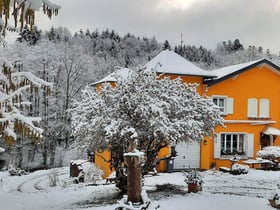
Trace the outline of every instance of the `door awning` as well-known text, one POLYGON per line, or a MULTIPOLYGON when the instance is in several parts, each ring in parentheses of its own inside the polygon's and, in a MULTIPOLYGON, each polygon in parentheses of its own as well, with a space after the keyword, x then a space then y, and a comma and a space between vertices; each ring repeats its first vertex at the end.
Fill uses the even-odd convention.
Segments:
POLYGON ((276 128, 269 126, 268 126, 261 132, 267 135, 273 135, 280 136, 280 130, 276 128))

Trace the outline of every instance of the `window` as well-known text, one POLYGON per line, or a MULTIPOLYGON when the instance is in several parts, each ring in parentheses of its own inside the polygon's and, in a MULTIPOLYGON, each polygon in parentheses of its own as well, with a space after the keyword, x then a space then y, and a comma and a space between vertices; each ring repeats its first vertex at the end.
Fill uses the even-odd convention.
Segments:
POLYGON ((247 133, 243 132, 237 132, 235 133, 216 133, 214 136, 214 158, 230 158, 234 155, 244 156, 245 157, 249 158, 253 157, 255 153, 254 148, 254 134, 247 133))
POLYGON ((269 118, 269 104, 270 104, 268 99, 260 99, 259 102, 259 108, 258 105, 258 99, 254 98, 249 98, 248 101, 248 110, 247 114, 248 118, 269 118))
POLYGON ((217 97, 214 97, 213 100, 214 104, 217 105, 222 113, 225 113, 225 100, 227 99, 220 97, 221 98, 217 97))
POLYGON ((245 153, 245 145, 244 147, 245 134, 221 134, 221 156, 226 155, 244 155, 245 153))
POLYGON ((218 106, 221 112, 226 115, 227 114, 233 114, 233 98, 232 98, 225 96, 213 96, 213 103, 218 106))

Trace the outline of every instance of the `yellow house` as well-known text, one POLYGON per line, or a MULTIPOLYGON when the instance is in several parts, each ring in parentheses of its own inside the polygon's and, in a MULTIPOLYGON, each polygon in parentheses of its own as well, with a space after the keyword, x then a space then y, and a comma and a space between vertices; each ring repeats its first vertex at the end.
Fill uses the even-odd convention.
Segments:
MULTIPOLYGON (((219 106, 225 120, 225 127, 221 126, 217 127, 212 137, 207 137, 199 143, 180 143, 176 145, 176 149, 177 155, 174 160, 174 169, 184 169, 193 168, 208 169, 215 165, 218 167, 231 165, 229 159, 236 154, 243 159, 254 158, 257 151, 262 147, 266 145, 280 144, 280 140, 275 135, 280 133, 277 128, 280 128, 280 67, 265 59, 255 61, 223 68, 212 71, 206 71, 199 68, 175 53, 171 51, 165 50, 159 54, 146 64, 146 68, 156 71, 159 74, 172 78, 181 77, 184 83, 195 83, 199 84, 197 90, 200 95, 205 96, 212 97, 214 103, 219 106)), ((111 173, 110 164, 104 160, 110 160, 110 150, 100 153, 96 153, 95 160, 96 165, 103 169, 106 177, 111 173)), ((98 89, 103 82, 110 82, 113 86, 116 78, 112 75, 110 75, 94 84, 98 89)), ((170 155, 170 147, 166 147, 161 150, 158 155, 159 159, 170 155)), ((129 69, 121 69, 115 73, 125 78, 128 76, 129 69)), ((165 161, 161 161, 158 170, 165 171, 165 161)))
POLYGON ((212 72, 218 77, 211 80, 205 79, 204 83, 207 84, 205 91, 207 95, 212 97, 214 102, 219 106, 225 120, 225 127, 217 127, 212 141, 208 141, 210 152, 210 156, 206 155, 202 155, 202 162, 206 162, 208 166, 212 163, 216 163, 217 167, 230 165, 229 158, 236 154, 243 159, 256 158, 256 152, 265 146, 280 144, 278 136, 280 132, 277 128, 280 128, 280 67, 265 59, 259 60, 218 69, 212 72))

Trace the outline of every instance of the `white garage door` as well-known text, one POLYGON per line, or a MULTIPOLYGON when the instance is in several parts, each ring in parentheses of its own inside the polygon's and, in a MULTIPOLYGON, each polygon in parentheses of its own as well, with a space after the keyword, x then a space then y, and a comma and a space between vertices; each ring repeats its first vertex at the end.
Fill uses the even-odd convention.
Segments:
POLYGON ((174 169, 183 169, 196 168, 200 168, 200 144, 198 143, 194 143, 190 144, 190 143, 181 142, 176 145, 176 149, 177 155, 174 160, 174 169))

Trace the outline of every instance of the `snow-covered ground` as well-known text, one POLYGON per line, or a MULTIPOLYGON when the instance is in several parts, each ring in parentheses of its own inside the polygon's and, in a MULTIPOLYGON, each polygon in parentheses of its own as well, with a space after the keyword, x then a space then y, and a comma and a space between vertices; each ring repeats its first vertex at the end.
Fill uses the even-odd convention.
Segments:
MULTIPOLYGON (((268 210, 274 209, 268 204, 268 200, 276 191, 277 184, 280 184, 280 171, 265 171, 250 169, 249 174, 236 176, 222 172, 209 170, 201 173, 204 181, 202 192, 194 194, 188 194, 183 174, 179 172, 168 174, 160 174, 156 176, 146 177, 144 182, 144 186, 152 200, 152 206, 160 205, 160 210, 174 209, 179 210, 184 210, 188 209, 197 210, 213 209, 218 210, 248 210, 252 209, 257 210, 268 210), (160 192, 151 192, 158 185, 169 184, 176 185, 180 192, 176 191, 169 192, 168 190, 160 192)), ((116 197, 118 191, 113 184, 96 186, 85 184, 72 184, 69 178, 69 168, 60 168, 56 169, 59 179, 58 186, 52 187, 49 186, 49 175, 53 173, 53 170, 42 170, 22 176, 11 176, 6 172, 0 172, 0 209, 7 210, 45 210, 54 209, 58 210, 67 209, 88 209, 113 210, 117 205, 117 201, 116 197)))

